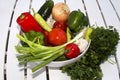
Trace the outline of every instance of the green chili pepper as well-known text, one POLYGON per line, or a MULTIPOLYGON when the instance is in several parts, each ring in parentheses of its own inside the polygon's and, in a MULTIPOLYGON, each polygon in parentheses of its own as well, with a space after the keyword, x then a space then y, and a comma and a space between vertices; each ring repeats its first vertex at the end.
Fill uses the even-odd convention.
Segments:
POLYGON ((32 9, 34 14, 35 15, 33 15, 35 19, 41 27, 45 30, 49 32, 52 30, 51 28, 43 18, 40 14, 36 13, 35 13, 34 9, 32 9))

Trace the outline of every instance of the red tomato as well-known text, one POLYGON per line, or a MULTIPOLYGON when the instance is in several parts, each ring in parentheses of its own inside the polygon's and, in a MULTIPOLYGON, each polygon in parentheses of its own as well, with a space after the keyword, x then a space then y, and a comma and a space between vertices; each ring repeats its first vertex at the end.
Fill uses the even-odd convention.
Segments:
POLYGON ((50 46, 50 44, 48 40, 48 33, 50 32, 44 31, 45 39, 45 44, 46 46, 50 46))
POLYGON ((53 24, 53 28, 60 28, 65 31, 66 31, 67 26, 67 22, 65 21, 57 21, 53 24))
POLYGON ((73 43, 69 43, 71 44, 66 45, 65 49, 66 51, 65 52, 65 56, 70 59, 73 58, 77 57, 79 55, 80 51, 79 47, 75 44, 73 43))
POLYGON ((56 46, 59 45, 66 43, 67 39, 66 33, 61 29, 59 28, 53 28, 51 32, 49 32, 48 37, 49 44, 50 42, 51 44, 56 46))

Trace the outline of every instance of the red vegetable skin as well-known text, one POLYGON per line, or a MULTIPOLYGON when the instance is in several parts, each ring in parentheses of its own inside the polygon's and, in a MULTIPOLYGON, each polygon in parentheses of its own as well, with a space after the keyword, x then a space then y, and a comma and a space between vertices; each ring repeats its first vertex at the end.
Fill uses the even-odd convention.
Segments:
POLYGON ((71 43, 67 45, 66 44, 65 51, 65 56, 69 59, 75 58, 76 57, 80 54, 80 50, 78 46, 76 44, 72 43, 71 43))
POLYGON ((48 40, 48 36, 49 32, 45 31, 44 30, 45 40, 45 45, 47 46, 51 46, 51 45, 48 40))
POLYGON ((26 12, 22 13, 17 19, 16 22, 20 25, 21 29, 25 32, 30 32, 28 31, 33 30, 37 32, 41 32, 44 33, 44 31, 40 26, 35 20, 33 16, 28 12, 26 12))
POLYGON ((66 43, 67 39, 67 37, 65 31, 61 30, 63 29, 57 28, 53 28, 51 32, 49 32, 48 37, 48 39, 49 43, 50 43, 55 46, 60 45, 66 43))
POLYGON ((65 31, 66 31, 67 26, 67 22, 65 21, 57 21, 53 24, 53 28, 60 28, 65 31))

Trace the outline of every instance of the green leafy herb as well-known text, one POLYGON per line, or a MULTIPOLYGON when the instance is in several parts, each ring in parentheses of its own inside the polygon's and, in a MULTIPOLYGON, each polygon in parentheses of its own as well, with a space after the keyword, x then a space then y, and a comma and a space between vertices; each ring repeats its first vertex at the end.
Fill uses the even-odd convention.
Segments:
MULTIPOLYGON (((22 36, 25 36, 28 40, 38 44, 45 45, 44 38, 45 38, 43 34, 44 33, 38 32, 37 32, 30 30, 32 31, 27 32, 22 34, 22 36)), ((28 46, 25 42, 21 41, 22 45, 24 46, 28 46)))
POLYGON ((108 57, 116 53, 116 46, 118 43, 119 38, 119 34, 115 28, 111 28, 111 27, 108 29, 106 29, 102 27, 100 29, 99 27, 94 30, 93 31, 91 34, 91 43, 92 41, 91 48, 94 52, 95 50, 95 52, 97 55, 98 56, 99 56, 98 60, 99 58, 99 63, 101 63, 108 59, 108 57))
POLYGON ((107 29, 106 29, 102 27, 93 28, 92 26, 92 32, 90 36, 91 40, 91 44, 86 54, 81 58, 80 59, 80 60, 72 64, 65 66, 61 68, 63 72, 65 72, 70 76, 72 80, 102 80, 102 76, 103 76, 100 66, 100 64, 107 60, 109 56, 114 55, 115 55, 116 51, 116 45, 117 45, 120 38, 119 39, 119 35, 116 29, 115 28, 111 28, 111 27, 107 29))

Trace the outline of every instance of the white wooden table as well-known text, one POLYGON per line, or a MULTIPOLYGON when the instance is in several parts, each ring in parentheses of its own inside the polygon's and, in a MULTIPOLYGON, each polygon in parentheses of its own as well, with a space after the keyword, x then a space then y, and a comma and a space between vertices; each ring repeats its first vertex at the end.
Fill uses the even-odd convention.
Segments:
MULTIPOLYGON (((45 1, 46 0, 0 0, 0 80, 70 80, 70 77, 65 74, 64 74, 58 69, 54 69, 48 68, 48 71, 44 68, 36 74, 34 75, 32 75, 32 73, 30 69, 23 69, 23 68, 18 66, 18 62, 16 56, 17 52, 15 51, 15 47, 14 47, 18 42, 19 41, 16 35, 19 31, 18 24, 16 23, 16 19, 22 12, 26 12, 30 11, 32 7, 37 11, 42 5, 45 1)), ((79 9, 87 15, 88 15, 90 21, 90 25, 96 24, 99 26, 103 26, 107 27, 107 26, 111 25, 117 28, 117 29, 120 33, 120 0, 52 0, 55 2, 53 3, 61 2, 65 2, 69 6, 71 11, 79 9)), ((120 80, 120 41, 119 44, 117 47, 117 56, 112 57, 111 59, 117 63, 113 65, 108 62, 105 62, 105 63, 101 65, 102 70, 104 75, 102 80, 120 80)))

